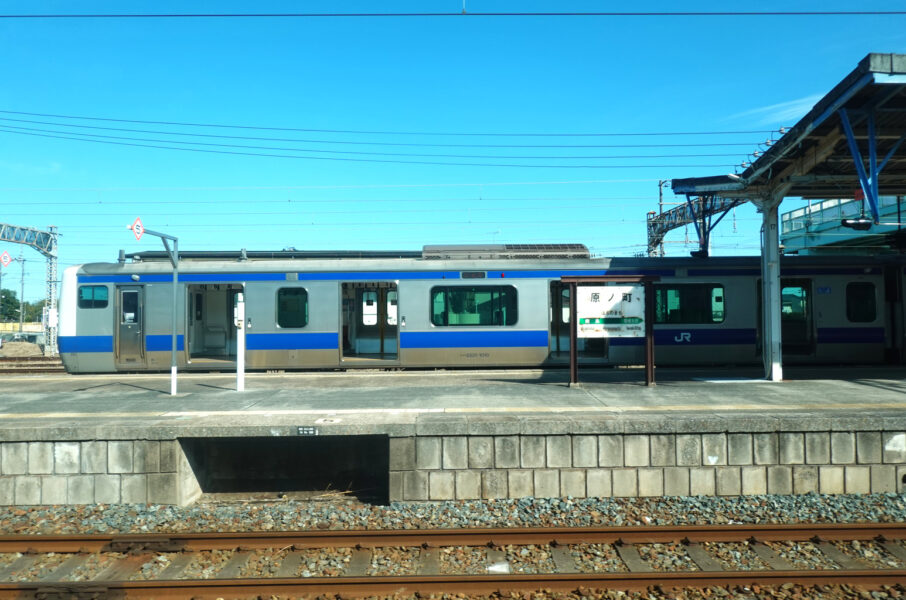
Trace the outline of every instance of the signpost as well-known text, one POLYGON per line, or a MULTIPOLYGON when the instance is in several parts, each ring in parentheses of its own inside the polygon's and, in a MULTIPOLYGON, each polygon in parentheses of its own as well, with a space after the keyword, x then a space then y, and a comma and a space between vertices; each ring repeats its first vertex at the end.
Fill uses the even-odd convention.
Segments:
MULTIPOLYGON (((2 255, 0 255, 0 262, 3 268, 7 268, 11 263, 13 259, 12 258, 7 251, 4 251, 2 255)), ((0 303, 2 303, 2 269, 0 269, 0 303)))
POLYGON ((177 391, 177 344, 178 284, 178 265, 179 261, 178 244, 178 238, 165 234, 145 229, 140 219, 139 217, 127 229, 132 230, 138 241, 145 233, 161 238, 173 267, 172 292, 172 324, 171 347, 171 395, 176 395, 177 391), (173 251, 169 247, 168 240, 173 242, 173 251))
POLYGON ((570 286, 570 386, 578 385, 578 337, 585 337, 645 337, 645 365, 646 385, 654 386, 654 344, 653 333, 654 305, 653 282, 660 280, 659 276, 637 276, 606 275, 594 277, 561 277, 561 281, 570 286))
POLYGON ((245 329, 246 325, 244 293, 238 293, 236 296, 236 306, 234 312, 234 324, 237 328, 237 391, 242 392, 245 387, 245 358, 246 336, 245 329))

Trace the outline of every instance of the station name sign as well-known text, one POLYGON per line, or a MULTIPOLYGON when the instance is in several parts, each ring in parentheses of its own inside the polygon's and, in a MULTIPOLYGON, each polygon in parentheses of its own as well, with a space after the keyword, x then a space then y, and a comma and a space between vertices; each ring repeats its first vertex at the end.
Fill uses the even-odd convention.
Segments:
POLYGON ((577 334, 579 338, 645 337, 645 306, 644 287, 640 285, 619 285, 585 286, 579 285, 577 289, 577 313, 578 321, 577 334))

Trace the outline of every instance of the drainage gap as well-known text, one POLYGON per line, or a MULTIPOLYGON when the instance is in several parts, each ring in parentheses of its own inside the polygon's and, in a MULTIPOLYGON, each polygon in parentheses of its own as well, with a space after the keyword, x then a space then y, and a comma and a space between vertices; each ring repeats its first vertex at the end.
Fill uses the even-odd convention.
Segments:
POLYGON ((354 436, 187 438, 179 440, 201 490, 208 498, 244 496, 251 498, 262 495, 266 498, 290 498, 345 497, 381 504, 389 503, 389 437, 384 435, 359 435, 354 436))

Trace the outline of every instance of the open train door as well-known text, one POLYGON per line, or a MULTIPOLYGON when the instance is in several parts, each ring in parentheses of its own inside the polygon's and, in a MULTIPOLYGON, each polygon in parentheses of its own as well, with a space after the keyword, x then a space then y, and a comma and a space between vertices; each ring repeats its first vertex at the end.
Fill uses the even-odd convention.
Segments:
MULTIPOLYGON (((783 355, 812 356, 816 354, 816 334, 814 318, 812 280, 807 278, 781 278, 781 337, 782 351, 783 355)), ((758 305, 758 339, 757 350, 761 351, 763 336, 763 317, 761 287, 761 280, 759 280, 757 293, 758 305)))
POLYGON ((341 343, 341 363, 348 366, 367 365, 382 366, 399 364, 398 290, 396 282, 342 282, 341 287, 342 336, 341 343))

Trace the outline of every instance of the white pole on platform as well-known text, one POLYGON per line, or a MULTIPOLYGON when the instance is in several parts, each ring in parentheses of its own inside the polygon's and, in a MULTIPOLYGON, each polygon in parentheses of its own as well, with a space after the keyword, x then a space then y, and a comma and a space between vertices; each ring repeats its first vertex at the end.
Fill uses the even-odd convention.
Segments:
POLYGON ((245 320, 245 307, 244 294, 240 292, 237 296, 237 300, 235 324, 237 328, 237 381, 236 388, 239 393, 245 390, 245 349, 246 343, 245 320))

